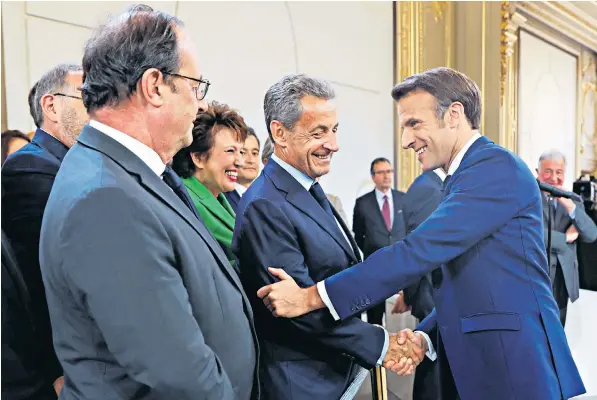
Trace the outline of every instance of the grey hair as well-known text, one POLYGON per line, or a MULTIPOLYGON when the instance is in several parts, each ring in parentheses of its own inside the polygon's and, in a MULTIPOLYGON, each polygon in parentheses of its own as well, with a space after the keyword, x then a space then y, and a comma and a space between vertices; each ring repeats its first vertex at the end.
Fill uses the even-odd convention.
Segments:
POLYGON ((67 85, 66 79, 69 72, 82 71, 82 66, 78 64, 59 64, 44 74, 34 85, 29 93, 28 100, 30 112, 35 124, 39 129, 43 124, 43 110, 41 104, 41 98, 46 95, 62 91, 66 91, 69 87, 67 85))
POLYGON ((267 161, 270 158, 274 151, 274 148, 271 137, 268 136, 264 144, 262 152, 262 160, 266 159, 267 161))
POLYGON ((545 160, 551 160, 555 161, 559 160, 563 160, 564 164, 567 164, 567 161, 565 155, 560 151, 556 149, 550 149, 550 150, 543 152, 539 158, 538 165, 539 170, 541 167, 541 162, 545 160))
POLYGON ((283 126, 290 130, 294 129, 295 124, 300 118, 302 114, 301 100, 305 95, 310 95, 327 100, 335 98, 335 91, 329 82, 308 76, 304 74, 290 74, 285 76, 267 90, 264 100, 264 111, 267 129, 271 139, 272 135, 270 128, 270 123, 274 120, 281 122, 283 126))

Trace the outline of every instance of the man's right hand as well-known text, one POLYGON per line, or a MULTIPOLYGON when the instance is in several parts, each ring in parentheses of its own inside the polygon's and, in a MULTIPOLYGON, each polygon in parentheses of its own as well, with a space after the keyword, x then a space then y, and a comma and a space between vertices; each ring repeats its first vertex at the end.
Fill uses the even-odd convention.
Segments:
POLYGON ((402 376, 411 375, 416 367, 422 362, 426 350, 427 344, 425 340, 419 333, 415 334, 411 329, 405 329, 396 334, 390 334, 390 343, 383 364, 384 368, 388 369, 402 376))

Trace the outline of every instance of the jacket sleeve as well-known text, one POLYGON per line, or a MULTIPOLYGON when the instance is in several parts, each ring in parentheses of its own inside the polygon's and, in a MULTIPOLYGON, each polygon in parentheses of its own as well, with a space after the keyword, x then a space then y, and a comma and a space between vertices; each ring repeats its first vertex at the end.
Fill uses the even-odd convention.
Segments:
POLYGON ((132 378, 152 388, 156 397, 174 399, 234 399, 235 395, 230 381, 217 356, 205 342, 201 329, 193 315, 187 292, 179 271, 179 263, 169 236, 160 221, 150 208, 133 199, 120 188, 103 188, 94 190, 74 205, 60 233, 62 245, 63 263, 61 267, 69 289, 83 300, 98 327, 112 354, 132 378))
POLYGON ((363 297, 371 306, 413 283, 440 265, 451 261, 494 232, 526 208, 534 206, 540 201, 540 194, 531 174, 518 165, 512 156, 500 149, 485 149, 478 152, 473 160, 452 178, 450 194, 443 200, 435 212, 414 231, 403 240, 377 251, 366 260, 325 280, 326 291, 333 307, 341 319, 352 317, 370 307, 361 305, 363 297))

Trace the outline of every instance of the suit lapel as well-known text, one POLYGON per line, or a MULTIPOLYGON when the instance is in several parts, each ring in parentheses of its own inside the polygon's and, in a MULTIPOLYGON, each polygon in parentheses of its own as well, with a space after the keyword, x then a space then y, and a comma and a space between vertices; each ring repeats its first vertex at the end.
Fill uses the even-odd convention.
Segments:
POLYGON ((130 174, 136 177, 142 186, 175 212, 199 234, 211 250, 226 274, 241 293, 244 299, 248 303, 238 277, 220 246, 206 227, 202 220, 198 219, 176 194, 139 158, 129 150, 111 138, 90 126, 86 125, 78 139, 79 143, 100 152, 115 161, 130 174))
POLYGON ((217 198, 210 193, 206 193, 201 190, 197 190, 199 182, 194 182, 192 185, 186 186, 188 190, 194 194, 198 198, 199 202, 203 204, 204 208, 208 211, 212 218, 213 219, 220 221, 220 223, 232 230, 234 229, 234 217, 230 214, 227 211, 217 198))
POLYGON ((350 232, 344 221, 337 211, 333 205, 330 205, 335 217, 342 228, 346 237, 349 241, 352 249, 352 257, 354 261, 358 262, 362 262, 358 248, 358 246, 354 238, 350 232))
POLYGON ((401 202, 399 198, 398 197, 398 192, 395 190, 391 189, 392 199, 393 197, 394 218, 392 222, 392 233, 396 232, 400 228, 399 225, 403 220, 401 217, 401 202))
POLYGON ((355 257, 352 250, 343 235, 338 225, 330 215, 326 213, 309 192, 293 177, 274 161, 270 159, 265 167, 264 172, 278 189, 286 193, 286 200, 313 220, 336 241, 351 258, 355 257))

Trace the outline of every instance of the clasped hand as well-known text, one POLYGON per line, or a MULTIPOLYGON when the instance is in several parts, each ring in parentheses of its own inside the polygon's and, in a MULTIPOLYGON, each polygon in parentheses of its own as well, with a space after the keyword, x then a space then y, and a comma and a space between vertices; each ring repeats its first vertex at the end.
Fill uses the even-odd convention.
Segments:
POLYGON ((390 334, 389 339, 389 347, 383 362, 383 367, 396 373, 401 376, 411 375, 416 367, 421 363, 427 350, 427 342, 420 333, 414 333, 411 329, 406 329, 394 334, 390 334))

